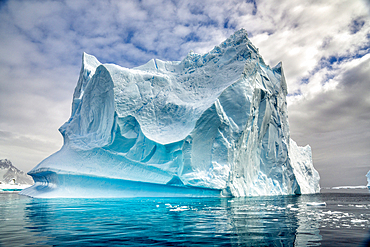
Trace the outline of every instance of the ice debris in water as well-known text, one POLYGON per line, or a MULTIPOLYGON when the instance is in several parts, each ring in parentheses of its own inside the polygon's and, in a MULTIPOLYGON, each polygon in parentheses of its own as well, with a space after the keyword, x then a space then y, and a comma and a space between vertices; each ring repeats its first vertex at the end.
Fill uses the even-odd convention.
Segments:
POLYGON ((47 158, 29 172, 36 184, 21 193, 34 197, 90 197, 209 196, 247 196, 319 193, 319 174, 313 167, 310 146, 300 147, 290 138, 286 101, 287 87, 281 62, 272 68, 266 64, 256 48, 247 37, 246 31, 241 29, 208 53, 202 55, 191 52, 181 61, 170 62, 153 59, 144 65, 130 69, 111 64, 102 64, 93 56, 84 53, 80 76, 73 95, 71 118, 59 129, 65 141, 61 150, 47 158))
POLYGON ((310 202, 306 203, 307 206, 322 207, 326 207, 326 202, 310 202))

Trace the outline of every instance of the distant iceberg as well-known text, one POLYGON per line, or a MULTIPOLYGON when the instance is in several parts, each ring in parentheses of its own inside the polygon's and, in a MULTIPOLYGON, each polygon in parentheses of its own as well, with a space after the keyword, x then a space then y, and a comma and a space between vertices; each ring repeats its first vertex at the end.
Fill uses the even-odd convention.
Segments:
POLYGON ((365 186, 338 186, 330 188, 336 190, 343 189, 366 189, 369 187, 365 186))
POLYGON ((0 183, 0 193, 7 192, 17 192, 22 191, 22 190, 30 187, 32 185, 28 184, 24 184, 12 183, 7 184, 3 183, 0 183))
POLYGON ((102 64, 93 56, 84 53, 80 75, 73 97, 71 118, 59 129, 64 138, 64 144, 61 150, 47 158, 29 172, 36 184, 20 193, 34 197, 100 197, 171 196, 247 196, 319 193, 319 174, 313 167, 310 146, 300 147, 290 138, 286 101, 287 87, 281 62, 272 68, 265 64, 257 49, 248 39, 244 29, 238 31, 208 53, 202 55, 191 52, 180 62, 169 62, 153 59, 144 65, 130 69, 111 64, 102 64))
POLYGON ((0 192, 9 191, 21 191, 21 190, 31 186, 33 182, 32 178, 25 173, 14 166, 13 165, 10 160, 4 159, 0 159, 0 192))
POLYGON ((367 180, 368 182, 367 186, 370 190, 370 171, 369 171, 366 176, 367 178, 367 180))

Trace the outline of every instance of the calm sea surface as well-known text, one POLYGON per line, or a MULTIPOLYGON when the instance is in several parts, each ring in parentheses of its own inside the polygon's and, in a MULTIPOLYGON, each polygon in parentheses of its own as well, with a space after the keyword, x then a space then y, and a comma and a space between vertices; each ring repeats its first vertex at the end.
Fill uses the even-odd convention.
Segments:
POLYGON ((0 246, 6 247, 17 246, 321 246, 365 246, 364 241, 369 238, 370 222, 370 192, 365 193, 324 193, 315 195, 258 197, 246 198, 146 198, 124 199, 35 199, 9 193, 0 195, 0 246), (326 206, 318 204, 324 202, 326 206))

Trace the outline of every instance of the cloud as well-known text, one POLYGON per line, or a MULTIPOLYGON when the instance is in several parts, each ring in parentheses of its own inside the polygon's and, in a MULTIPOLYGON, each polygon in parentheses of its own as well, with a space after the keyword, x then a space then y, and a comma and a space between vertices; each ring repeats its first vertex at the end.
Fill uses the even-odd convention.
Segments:
MULTIPOLYGON (((368 55, 370 50, 370 23, 368 2, 360 0, 293 1, 281 0, 278 4, 273 0, 229 1, 215 0, 195 1, 146 0, 138 1, 133 0, 89 1, 85 0, 45 1, 30 1, 14 0, 0 3, 0 132, 4 135, 0 147, 0 157, 20 161, 16 166, 28 171, 49 152, 55 152, 61 144, 61 137, 56 130, 69 118, 72 94, 78 78, 82 52, 93 54, 103 63, 112 63, 131 68, 145 63, 152 58, 167 60, 182 60, 190 50, 200 53, 208 52, 238 29, 243 28, 247 30, 251 40, 258 48, 267 63, 273 66, 282 60, 288 84, 289 96, 289 112, 292 135, 301 144, 309 143, 313 146, 315 166, 322 171, 337 164, 345 169, 346 165, 339 157, 343 154, 356 154, 361 165, 368 153, 365 149, 370 144, 366 139, 367 133, 369 93, 368 55), (45 153, 36 150, 32 140, 40 147, 45 148, 45 153), (344 144, 335 151, 333 142, 344 144), (346 138, 351 148, 347 149, 342 136, 346 138), (26 160, 29 155, 33 157, 32 162, 26 160), (21 144, 19 140, 28 140, 21 144)), ((324 183, 338 185, 335 180, 324 176, 324 183)))
POLYGON ((10 157, 12 162, 16 167, 20 168, 25 171, 27 171, 43 160, 45 158, 60 149, 62 143, 61 139, 56 134, 57 130, 55 130, 55 133, 48 133, 49 139, 43 138, 43 136, 35 134, 36 135, 19 134, 11 132, 5 131, 0 131, 0 136, 1 158, 5 158, 10 157))
POLYGON ((297 92, 300 88, 301 80, 306 77, 310 77, 322 60, 332 56, 337 57, 353 56, 362 48, 369 47, 369 38, 367 35, 370 29, 369 19, 363 3, 360 1, 304 1, 290 7, 291 1, 282 1, 283 3, 278 5, 268 4, 263 5, 265 9, 260 10, 262 15, 260 19, 266 19, 268 24, 265 32, 257 32, 264 29, 260 26, 266 24, 256 24, 257 28, 256 33, 252 39, 256 46, 260 48, 260 52, 269 63, 275 64, 282 60, 284 64, 284 68, 290 92, 292 93, 297 92), (357 33, 352 33, 354 20, 361 20, 362 26, 357 25, 357 33), (274 17, 272 10, 281 14, 274 17))
POLYGON ((329 131, 347 128, 354 128, 362 123, 365 124, 370 121, 370 85, 369 81, 370 75, 370 55, 367 55, 362 58, 344 64, 340 66, 340 73, 333 78, 332 81, 337 81, 334 88, 327 90, 321 90, 317 92, 291 104, 289 108, 290 118, 296 118, 293 120, 297 123, 294 128, 299 133, 304 133, 308 131, 322 134, 329 131), (309 125, 303 123, 311 123, 309 125))

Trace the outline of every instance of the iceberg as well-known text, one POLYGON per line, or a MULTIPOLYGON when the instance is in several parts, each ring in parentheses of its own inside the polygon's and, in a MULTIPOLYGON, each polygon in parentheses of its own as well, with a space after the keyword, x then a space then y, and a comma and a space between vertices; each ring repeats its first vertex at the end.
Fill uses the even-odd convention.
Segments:
POLYGON ((369 187, 365 186, 335 186, 337 187, 333 187, 330 189, 334 190, 349 189, 347 190, 356 189, 366 189, 369 187))
POLYGON ((0 193, 9 192, 15 192, 20 191, 26 188, 32 186, 33 182, 32 178, 14 166, 10 160, 4 159, 0 159, 0 193))
POLYGON ((0 184, 4 185, 7 184, 17 184, 22 185, 29 186, 33 184, 33 181, 31 177, 26 174, 26 173, 14 166, 10 160, 6 159, 0 159, 0 184))
POLYGON ((367 178, 367 183, 368 181, 367 186, 370 191, 370 171, 369 171, 366 176, 367 178))
POLYGON ((319 175, 313 166, 310 146, 300 147, 290 138, 286 99, 287 87, 281 62, 272 68, 266 64, 256 48, 250 41, 242 28, 208 53, 202 55, 191 52, 181 61, 163 61, 156 58, 141 66, 131 69, 112 64, 101 64, 93 55, 83 54, 81 72, 73 96, 71 117, 59 130, 64 139, 64 145, 60 150, 44 160, 28 173, 33 177, 36 184, 20 193, 33 197, 136 197, 183 196, 206 197, 277 195, 319 193, 319 175))

